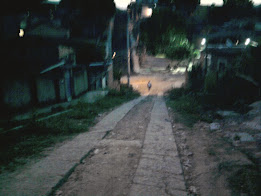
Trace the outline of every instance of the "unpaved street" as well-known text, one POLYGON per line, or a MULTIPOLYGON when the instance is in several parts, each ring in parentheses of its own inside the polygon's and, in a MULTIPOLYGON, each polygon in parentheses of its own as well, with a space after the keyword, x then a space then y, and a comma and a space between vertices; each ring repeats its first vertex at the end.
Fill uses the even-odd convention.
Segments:
MULTIPOLYGON (((94 148, 94 152, 84 160, 82 164, 78 166, 68 180, 56 193, 58 195, 135 195, 172 195, 177 196, 186 195, 186 191, 184 179, 171 124, 165 102, 162 96, 168 89, 175 87, 179 87, 185 82, 184 75, 179 73, 175 75, 166 71, 166 67, 171 61, 152 57, 147 57, 146 62, 142 68, 140 74, 131 77, 131 85, 143 95, 151 95, 131 109, 123 119, 117 123, 114 129, 110 130, 106 136, 94 148), (152 89, 148 92, 147 83, 150 79, 152 83, 152 89)), ((126 83, 128 78, 123 77, 121 82, 126 83)))
MULTIPOLYGON (((182 168, 180 162, 171 124, 165 102, 162 96, 169 88, 181 86, 184 82, 184 75, 174 75, 166 72, 165 67, 169 62, 168 60, 149 57, 145 66, 139 75, 131 76, 131 83, 133 87, 144 95, 153 95, 155 96, 149 96, 134 107, 127 114, 122 120, 118 122, 114 129, 110 130, 106 136, 98 143, 94 147, 95 150, 78 166, 68 180, 55 194, 59 195, 130 195, 134 196, 139 195, 148 195, 152 196, 165 195, 171 195, 178 196, 187 195, 182 168), (148 79, 152 82, 153 86, 149 93, 147 86, 148 79), (153 68, 153 62, 158 64, 153 68), (154 95, 161 95, 160 97, 154 95)), ((126 82, 126 78, 122 78, 122 82, 126 82)))
POLYGON ((93 153, 82 162, 76 169, 65 184, 57 191, 57 195, 150 195, 186 195, 184 179, 174 137, 172 132, 172 128, 165 103, 162 97, 147 97, 146 99, 134 107, 116 126, 107 136, 96 145, 93 153))
POLYGON ((153 105, 153 98, 148 98, 133 108, 100 143, 95 146, 95 151, 91 156, 84 160, 84 164, 80 165, 61 189, 63 194, 61 195, 126 195, 129 191, 131 184, 133 178, 138 165, 142 150, 142 147, 146 130, 150 119, 150 115, 153 105))
MULTIPOLYGON (((153 78, 155 75, 155 82, 152 78, 152 88, 150 92, 144 86, 134 87, 145 95, 154 95, 152 96, 144 96, 123 105, 113 110, 105 116, 101 117, 99 122, 87 132, 82 133, 73 139, 57 146, 53 149, 43 158, 29 164, 24 168, 0 178, 0 195, 62 195, 88 195, 92 196, 101 195, 130 195, 134 196, 138 195, 161 196, 168 195, 179 196, 186 195, 186 190, 183 173, 179 158, 175 139, 173 134, 171 121, 169 117, 166 105, 163 97, 157 95, 162 95, 172 85, 174 80, 181 85, 184 81, 184 76, 180 75, 173 75, 164 71, 153 71, 151 66, 149 70, 154 72, 149 74, 144 74, 144 68, 137 79, 147 81, 147 77, 153 78)), ((165 63, 162 63, 162 67, 165 67, 165 63)), ((135 81, 133 76, 131 82, 135 81)))
MULTIPOLYGON (((145 60, 141 67, 140 72, 139 74, 131 75, 130 79, 130 83, 133 87, 134 89, 139 91, 142 95, 162 95, 167 91, 172 88, 178 88, 182 86, 185 82, 185 69, 184 67, 180 67, 176 69, 174 69, 170 71, 166 70, 167 65, 171 65, 173 68, 173 62, 172 64, 170 60, 162 58, 157 58, 150 56, 146 56, 145 60), (147 86, 148 81, 151 81, 152 85, 152 87, 150 91, 148 91, 147 86)), ((122 78, 121 82, 123 83, 127 83, 127 78, 126 76, 122 78)))

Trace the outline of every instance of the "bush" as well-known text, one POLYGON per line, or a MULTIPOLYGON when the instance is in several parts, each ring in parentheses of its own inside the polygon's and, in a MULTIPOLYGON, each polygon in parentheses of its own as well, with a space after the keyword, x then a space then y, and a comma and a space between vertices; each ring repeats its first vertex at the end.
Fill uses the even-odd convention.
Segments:
POLYGON ((205 92, 210 93, 214 93, 216 91, 217 87, 217 73, 213 72, 211 72, 207 74, 205 78, 204 84, 204 88, 205 92))
POLYGON ((120 91, 113 89, 110 90, 108 94, 108 96, 113 96, 111 97, 116 96, 116 97, 119 96, 125 96, 127 99, 127 97, 132 98, 139 96, 139 93, 132 88, 132 86, 128 87, 128 85, 122 84, 120 87, 120 91))
POLYGON ((189 90, 194 92, 196 91, 200 91, 202 89, 204 82, 203 71, 201 67, 202 66, 193 66, 191 71, 189 72, 188 73, 188 88, 189 90))
POLYGON ((187 93, 187 89, 186 89, 183 87, 179 88, 177 88, 170 90, 168 95, 171 100, 175 100, 181 97, 187 93))
POLYGON ((140 95, 127 85, 123 85, 120 91, 110 90, 108 96, 105 97, 93 103, 78 102, 77 104, 70 107, 71 111, 49 119, 40 122, 33 118, 25 124, 23 128, 19 130, 1 133, 0 142, 0 174, 5 170, 14 170, 19 165, 25 164, 29 158, 33 158, 41 155, 41 152, 48 147, 50 147, 56 143, 75 136, 76 134, 87 131, 89 126, 93 124, 96 116, 105 111, 113 108, 140 95))

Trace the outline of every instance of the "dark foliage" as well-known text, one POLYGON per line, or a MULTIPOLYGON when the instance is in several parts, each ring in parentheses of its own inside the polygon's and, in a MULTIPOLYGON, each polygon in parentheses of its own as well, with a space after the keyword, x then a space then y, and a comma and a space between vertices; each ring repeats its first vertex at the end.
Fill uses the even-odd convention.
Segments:
POLYGON ((31 11, 29 10, 39 9, 39 8, 41 4, 44 0, 14 0, 10 1, 2 1, 1 4, 1 10, 0 15, 3 14, 7 14, 20 12, 31 11))
POLYGON ((85 16, 92 17, 103 17, 101 16, 109 17, 113 16, 116 10, 115 4, 113 0, 69 0, 62 0, 60 4, 60 7, 73 10, 74 9, 80 10, 81 14, 85 16))

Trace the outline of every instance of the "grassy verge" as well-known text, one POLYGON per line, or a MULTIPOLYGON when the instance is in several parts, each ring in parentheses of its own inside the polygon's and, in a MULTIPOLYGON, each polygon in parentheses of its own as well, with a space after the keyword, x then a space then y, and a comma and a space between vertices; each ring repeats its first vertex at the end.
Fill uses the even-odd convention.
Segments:
POLYGON ((197 92, 193 92, 187 89, 183 88, 173 89, 168 92, 167 98, 167 102, 168 106, 172 108, 178 114, 175 121, 181 122, 188 126, 188 127, 192 127, 195 123, 199 121, 203 121, 211 123, 216 119, 222 119, 222 116, 216 113, 217 110, 232 110, 239 113, 243 114, 248 112, 251 108, 246 104, 242 103, 238 103, 230 104, 223 102, 221 97, 218 95, 199 91, 197 92))
POLYGON ((175 116, 175 120, 184 124, 189 127, 192 127, 196 122, 201 121, 211 122, 217 117, 215 113, 210 110, 207 109, 209 109, 209 105, 204 104, 200 96, 196 94, 189 93, 186 89, 182 88, 178 88, 180 89, 173 89, 168 93, 167 100, 167 105, 173 109, 178 114, 175 116))
POLYGON ((40 122, 33 119, 26 124, 22 129, 0 134, 0 173, 6 170, 11 171, 15 170, 19 166, 27 163, 29 158, 36 158, 44 155, 43 151, 55 144, 71 138, 82 132, 86 132, 90 126, 94 124, 94 120, 97 116, 97 115, 135 98, 139 96, 139 94, 126 86, 122 86, 120 91, 110 90, 107 96, 96 102, 91 104, 89 103, 80 102, 76 105, 71 107, 71 111, 49 119, 40 122))
POLYGON ((258 167, 254 165, 241 165, 234 161, 228 161, 224 162, 221 162, 218 167, 220 173, 221 172, 228 172, 227 176, 228 183, 232 191, 232 195, 239 195, 243 193, 247 195, 252 196, 260 195, 261 191, 260 182, 261 184, 261 175, 260 175, 258 167))

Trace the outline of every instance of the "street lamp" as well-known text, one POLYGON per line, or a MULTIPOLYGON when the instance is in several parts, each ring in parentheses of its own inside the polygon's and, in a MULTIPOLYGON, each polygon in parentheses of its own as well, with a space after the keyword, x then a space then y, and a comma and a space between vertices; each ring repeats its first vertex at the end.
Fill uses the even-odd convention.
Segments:
POLYGON ((19 37, 24 37, 24 31, 25 30, 21 29, 19 31, 19 37))
POLYGON ((249 39, 248 37, 245 42, 245 46, 249 45, 251 41, 250 37, 249 39))
POLYGON ((206 44, 206 38, 203 38, 201 42, 201 44, 202 46, 206 44))

